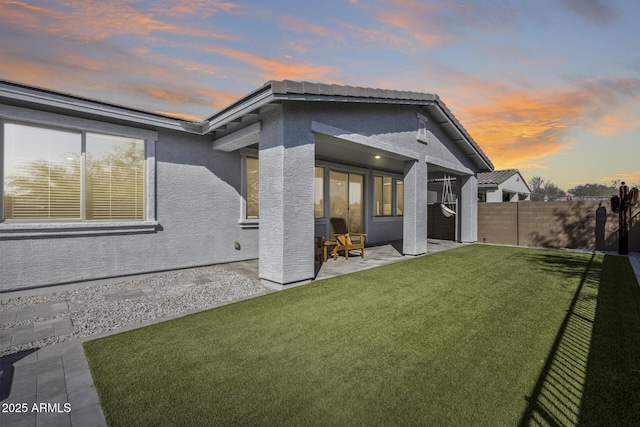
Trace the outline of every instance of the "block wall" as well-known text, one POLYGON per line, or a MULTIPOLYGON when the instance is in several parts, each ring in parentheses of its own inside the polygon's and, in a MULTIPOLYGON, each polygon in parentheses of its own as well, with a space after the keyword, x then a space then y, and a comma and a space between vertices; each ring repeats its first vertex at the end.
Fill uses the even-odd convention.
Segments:
MULTIPOLYGON (((516 203, 478 203, 478 242, 535 247, 561 248, 614 251, 618 251, 618 214, 612 212, 608 201, 538 202, 525 201, 516 203)), ((632 212, 630 226, 629 251, 640 251, 640 210, 637 206, 632 212)))

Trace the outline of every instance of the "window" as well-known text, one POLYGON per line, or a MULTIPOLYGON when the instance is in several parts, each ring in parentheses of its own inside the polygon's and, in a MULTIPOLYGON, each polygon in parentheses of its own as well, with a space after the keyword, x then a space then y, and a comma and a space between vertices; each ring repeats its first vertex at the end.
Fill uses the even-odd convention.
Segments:
POLYGON ((251 157, 246 157, 245 163, 246 179, 246 219, 259 219, 259 159, 251 157))
MULTIPOLYGON (((330 170, 329 177, 329 193, 330 197, 329 210, 329 214, 330 218, 340 218, 344 220, 350 232, 359 233, 363 233, 363 218, 364 182, 364 176, 360 174, 330 170)), ((335 230, 331 229, 331 237, 335 236, 335 230)))
POLYGON ((404 208, 404 191, 403 180, 386 176, 374 176, 374 216, 402 216, 404 208))
POLYGON ((418 125, 417 140, 423 143, 427 144, 428 142, 428 130, 427 132, 428 119, 427 117, 423 115, 418 113, 417 115, 418 121, 418 125))
POLYGON ((324 168, 320 167, 314 167, 314 214, 315 218, 324 218, 324 200, 323 196, 324 192, 324 168))
POLYGON ((375 182, 375 216, 392 216, 392 177, 387 177, 377 176, 374 178, 375 182))
POLYGON ((4 219, 22 221, 74 221, 145 220, 145 140, 102 134, 72 131, 14 123, 4 123, 4 219))
POLYGON ((144 200, 145 196, 144 187, 144 141, 137 139, 87 133, 86 142, 86 214, 87 220, 144 220, 144 200))
POLYGON ((403 215, 404 205, 404 189, 403 180, 401 179, 396 179, 396 215, 401 216, 403 215))

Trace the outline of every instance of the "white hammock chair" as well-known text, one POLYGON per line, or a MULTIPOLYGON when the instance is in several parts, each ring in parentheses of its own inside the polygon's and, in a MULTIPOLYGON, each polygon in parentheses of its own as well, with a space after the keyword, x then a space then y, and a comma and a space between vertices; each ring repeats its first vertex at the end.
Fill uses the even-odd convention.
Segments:
POLYGON ((453 195, 451 184, 451 178, 448 173, 444 175, 443 186, 443 193, 441 207, 442 212, 445 217, 450 217, 456 214, 455 210, 456 208, 456 202, 453 195))

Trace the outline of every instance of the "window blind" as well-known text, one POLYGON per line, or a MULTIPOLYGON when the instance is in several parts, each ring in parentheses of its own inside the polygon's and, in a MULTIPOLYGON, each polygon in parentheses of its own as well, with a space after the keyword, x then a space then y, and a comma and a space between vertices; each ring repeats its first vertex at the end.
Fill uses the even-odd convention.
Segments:
POLYGON ((144 209, 145 205, 144 178, 144 141, 136 139, 106 135, 87 133, 86 140, 86 220, 141 220, 145 218, 144 209))
POLYGON ((45 219, 81 219, 81 149, 82 137, 81 133, 10 123, 5 123, 5 155, 4 168, 5 178, 4 201, 4 218, 28 220, 45 219))

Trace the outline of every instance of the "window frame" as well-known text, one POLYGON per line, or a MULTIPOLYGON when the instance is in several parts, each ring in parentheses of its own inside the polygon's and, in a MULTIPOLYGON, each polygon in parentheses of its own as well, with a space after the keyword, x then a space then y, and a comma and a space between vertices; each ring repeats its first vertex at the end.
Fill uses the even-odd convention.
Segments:
POLYGON ((325 194, 326 186, 325 182, 327 181, 327 170, 324 166, 314 165, 314 220, 322 219, 326 218, 326 212, 327 214, 325 203, 326 205, 325 194), (322 196, 321 200, 322 200, 321 206, 322 214, 321 216, 317 216, 315 211, 316 201, 316 190, 315 181, 317 178, 315 174, 317 169, 322 171, 322 181, 321 190, 322 196))
MULTIPOLYGON (((0 105, 0 153, 3 153, 3 161, 0 161, 0 239, 9 238, 104 234, 125 232, 130 233, 156 231, 158 224, 156 217, 156 178, 155 147, 158 137, 158 131, 148 130, 53 113, 38 111, 20 107, 0 105), (22 220, 4 219, 4 177, 5 123, 9 123, 72 132, 82 133, 82 146, 81 155, 84 156, 84 143, 87 133, 93 133, 139 139, 144 140, 145 170, 144 174, 145 196, 144 220, 86 221, 84 211, 80 220, 64 220, 50 219, 22 220)), ((82 197, 82 207, 84 208, 84 191, 82 197)), ((84 176, 82 185, 84 188, 84 176)))
POLYGON ((257 218, 247 218, 247 177, 246 158, 254 158, 259 161, 258 149, 244 148, 239 151, 240 157, 240 189, 241 193, 240 202, 240 217, 238 222, 243 229, 245 228, 250 229, 259 227, 259 213, 257 218))
MULTIPOLYGON (((400 218, 404 216, 403 214, 398 214, 398 197, 397 193, 398 181, 402 181, 404 190, 404 177, 394 174, 378 171, 373 171, 372 178, 373 183, 372 188, 372 216, 374 219, 391 218, 400 218), (391 178, 391 215, 376 215, 376 178, 381 178, 384 186, 384 178, 391 178)), ((403 211, 404 213, 404 203, 403 205, 403 211)), ((403 195, 403 201, 404 199, 404 193, 403 195)), ((383 198, 384 200, 384 193, 383 198)))

